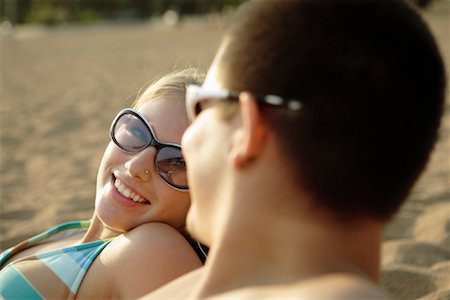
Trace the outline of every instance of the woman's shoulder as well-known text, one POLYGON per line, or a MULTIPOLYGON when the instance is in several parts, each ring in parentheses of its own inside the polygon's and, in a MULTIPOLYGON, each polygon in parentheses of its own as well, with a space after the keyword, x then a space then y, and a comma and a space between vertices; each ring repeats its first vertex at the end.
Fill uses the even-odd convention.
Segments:
MULTIPOLYGON (((109 247, 108 252, 113 256, 118 255, 121 259, 128 258, 127 265, 132 261, 137 261, 141 264, 149 263, 149 258, 157 258, 161 260, 168 259, 173 260, 178 258, 186 262, 194 261, 196 266, 200 262, 197 256, 187 240, 179 231, 168 225, 161 223, 145 223, 115 238, 109 247)), ((159 263, 150 259, 155 268, 159 263)))
POLYGON ((185 243, 187 242, 181 232, 170 226, 166 224, 162 223, 154 222, 146 223, 139 226, 121 235, 120 238, 125 239, 130 239, 135 240, 140 243, 146 243, 151 241, 153 243, 160 243, 167 246, 171 243, 185 243))
POLYGON ((180 276, 201 266, 201 262, 192 248, 182 234, 173 228, 165 224, 159 223, 148 223, 139 226, 128 232, 118 236, 112 241, 101 255, 102 262, 102 268, 107 268, 109 273, 114 275, 113 280, 116 284, 115 288, 120 295, 126 297, 138 297, 147 293, 180 276))
POLYGON ((123 250, 131 251, 134 253, 142 252, 141 254, 147 253, 147 255, 154 254, 163 256, 166 255, 173 255, 173 253, 177 253, 179 255, 192 256, 198 260, 194 250, 193 250, 185 236, 169 225, 162 223, 145 223, 115 238, 112 242, 112 248, 120 249, 120 256, 124 255, 123 250), (160 253, 163 249, 166 253, 160 253))

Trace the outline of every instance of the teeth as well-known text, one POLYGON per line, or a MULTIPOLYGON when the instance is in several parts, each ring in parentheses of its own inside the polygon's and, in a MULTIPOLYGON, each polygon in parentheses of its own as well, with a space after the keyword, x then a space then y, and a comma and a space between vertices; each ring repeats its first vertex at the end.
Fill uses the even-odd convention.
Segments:
POLYGON ((117 177, 114 183, 115 186, 119 192, 119 193, 128 198, 136 202, 143 203, 148 201, 141 196, 132 191, 123 184, 122 183, 117 177))
POLYGON ((129 198, 131 193, 131 192, 128 188, 124 188, 126 189, 122 192, 123 194, 124 196, 125 194, 125 197, 129 198))

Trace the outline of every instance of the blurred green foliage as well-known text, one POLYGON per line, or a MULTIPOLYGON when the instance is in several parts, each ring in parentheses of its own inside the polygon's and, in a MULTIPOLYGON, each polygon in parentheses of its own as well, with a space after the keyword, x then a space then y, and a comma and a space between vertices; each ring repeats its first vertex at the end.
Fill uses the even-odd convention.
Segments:
POLYGON ((71 22, 89 22, 102 19, 121 20, 126 20, 145 19, 154 16, 162 15, 167 10, 172 9, 178 12, 181 16, 189 14, 203 14, 211 12, 220 12, 226 7, 239 5, 246 0, 0 0, 0 19, 8 18, 13 24, 32 23, 46 24, 48 25, 71 22))
POLYGON ((41 23, 50 25, 56 23, 57 19, 57 11, 55 7, 48 1, 43 0, 39 1, 32 1, 30 9, 26 17, 26 21, 34 23, 41 23))

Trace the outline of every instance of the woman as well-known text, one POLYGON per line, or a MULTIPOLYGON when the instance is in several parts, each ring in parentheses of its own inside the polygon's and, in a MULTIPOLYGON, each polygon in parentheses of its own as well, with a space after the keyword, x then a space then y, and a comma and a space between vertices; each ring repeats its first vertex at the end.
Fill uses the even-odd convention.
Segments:
POLYGON ((113 121, 110 130, 111 141, 105 151, 98 172, 94 215, 91 220, 65 223, 30 239, 4 252, 0 260, 1 267, 5 266, 0 273, 0 297, 7 298, 136 298, 185 273, 201 266, 204 259, 201 248, 180 233, 184 233, 185 217, 190 203, 184 162, 179 144, 182 135, 188 123, 184 106, 185 85, 201 82, 202 77, 192 68, 183 71, 167 75, 150 86, 139 98, 131 109, 122 110, 113 121), (195 249, 191 248, 188 241, 193 245, 195 249))

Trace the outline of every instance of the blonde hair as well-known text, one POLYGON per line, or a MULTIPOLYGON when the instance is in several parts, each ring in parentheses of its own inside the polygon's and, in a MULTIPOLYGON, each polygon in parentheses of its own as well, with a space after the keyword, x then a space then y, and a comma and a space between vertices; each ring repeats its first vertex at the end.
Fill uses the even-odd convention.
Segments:
POLYGON ((200 72, 195 68, 190 67, 186 69, 172 72, 161 77, 148 86, 137 98, 137 100, 133 103, 132 107, 136 109, 148 101, 158 97, 164 96, 172 98, 180 102, 185 102, 185 97, 186 87, 191 84, 201 84, 204 79, 204 74, 200 72))

